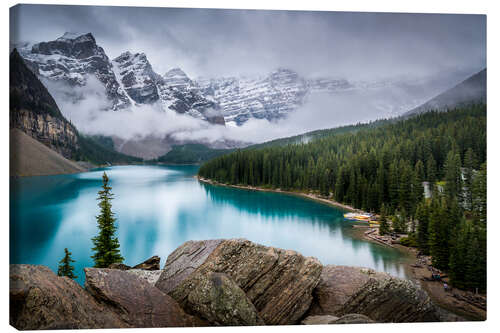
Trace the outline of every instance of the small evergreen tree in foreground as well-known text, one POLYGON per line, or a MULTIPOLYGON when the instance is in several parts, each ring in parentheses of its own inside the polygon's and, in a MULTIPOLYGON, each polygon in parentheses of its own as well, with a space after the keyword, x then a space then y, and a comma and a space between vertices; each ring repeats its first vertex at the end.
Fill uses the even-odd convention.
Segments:
POLYGON ((72 279, 76 279, 77 277, 73 272, 75 267, 70 264, 76 261, 71 258, 71 253, 66 247, 64 250, 65 254, 64 258, 60 261, 59 260, 59 265, 57 275, 60 276, 64 276, 68 277, 72 279))
POLYGON ((100 214, 96 217, 98 222, 99 234, 92 239, 94 246, 92 249, 95 253, 91 257, 95 263, 94 267, 101 268, 105 268, 114 263, 121 263, 124 259, 121 255, 119 250, 120 246, 118 239, 115 235, 116 230, 114 214, 111 210, 111 202, 113 195, 111 191, 112 188, 108 185, 109 179, 104 171, 102 179, 103 181, 102 190, 98 192, 98 197, 100 210, 100 214))

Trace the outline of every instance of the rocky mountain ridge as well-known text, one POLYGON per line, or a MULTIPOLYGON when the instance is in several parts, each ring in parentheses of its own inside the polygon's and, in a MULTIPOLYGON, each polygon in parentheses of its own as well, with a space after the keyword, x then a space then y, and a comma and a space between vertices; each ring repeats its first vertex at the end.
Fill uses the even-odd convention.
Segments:
MULTIPOLYGON (((193 86, 191 82, 180 69, 175 69, 168 72, 163 77, 155 72, 144 53, 132 53, 128 51, 110 61, 103 48, 99 46, 91 33, 83 34, 76 34, 67 33, 53 41, 43 42, 32 45, 24 45, 19 51, 36 75, 57 82, 62 82, 70 85, 83 87, 87 85, 90 77, 94 75, 105 88, 106 96, 110 103, 110 109, 116 111, 135 105, 146 105, 158 102, 166 113, 170 110, 192 116, 216 124, 224 125, 224 119, 218 113, 218 105, 213 101, 206 98, 193 86), (185 76, 184 84, 179 84, 179 80, 183 81, 183 76, 185 76)), ((73 98, 76 102, 81 97, 74 95, 73 98)))
POLYGON ((95 76, 104 86, 107 98, 110 100, 112 109, 116 110, 124 108, 130 105, 129 100, 117 80, 111 63, 103 48, 97 45, 96 41, 91 33, 80 35, 66 33, 62 36, 52 41, 39 43, 19 49, 21 56, 28 61, 32 70, 39 76, 55 81, 61 81, 73 86, 85 86, 90 75, 95 76))
POLYGON ((295 251, 263 246, 243 239, 187 241, 169 255, 163 269, 158 270, 159 257, 154 257, 133 268, 123 265, 114 265, 108 269, 85 268, 85 289, 69 278, 57 276, 44 266, 10 265, 10 324, 19 329, 154 327, 261 325, 324 324, 387 322, 421 322, 449 320, 430 300, 426 292, 412 282, 368 269, 342 266, 322 266, 317 259, 303 256, 295 251))
POLYGON ((305 103, 309 93, 333 93, 354 88, 347 80, 330 78, 308 79, 303 78, 297 73, 287 68, 279 68, 266 76, 216 78, 214 79, 200 79, 196 82, 203 94, 209 96, 220 104, 225 121, 236 125, 241 125, 251 118, 262 119, 273 121, 285 118, 305 103))
POLYGON ((400 79, 372 81, 350 81, 340 78, 325 77, 307 78, 290 69, 280 68, 266 75, 205 78, 191 79, 180 67, 173 68, 162 75, 156 73, 144 53, 132 53, 128 51, 110 61, 103 48, 99 46, 91 33, 81 34, 66 33, 62 36, 52 41, 38 43, 33 45, 25 44, 19 50, 27 64, 37 75, 53 81, 64 82, 72 86, 86 86, 90 76, 94 75, 103 85, 112 110, 119 110, 134 105, 146 105, 158 103, 163 110, 167 112, 171 110, 216 124, 240 126, 252 118, 276 121, 283 119, 315 97, 314 94, 325 94, 338 98, 369 98, 372 106, 382 117, 397 116, 421 103, 429 97, 429 91, 445 88, 445 81, 456 80, 457 74, 448 74, 447 78, 407 79, 400 79), (377 90, 383 91, 386 97, 377 97, 377 90))
MULTIPOLYGON (((291 113, 306 103, 310 96, 318 93, 335 94, 352 90, 379 89, 381 83, 352 82, 342 79, 325 77, 315 78, 304 78, 291 69, 279 68, 266 75, 193 79, 188 77, 182 69, 176 67, 161 75, 155 72, 144 53, 125 52, 111 61, 101 47, 97 45, 92 33, 82 34, 67 34, 53 41, 24 46, 19 50, 36 74, 49 80, 62 81, 74 86, 86 86, 89 75, 94 75, 106 88, 106 94, 113 110, 119 110, 129 106, 159 103, 164 111, 172 110, 217 124, 229 123, 238 126, 253 118, 275 121, 285 118, 291 113)), ((382 87, 392 83, 383 81, 382 87)))

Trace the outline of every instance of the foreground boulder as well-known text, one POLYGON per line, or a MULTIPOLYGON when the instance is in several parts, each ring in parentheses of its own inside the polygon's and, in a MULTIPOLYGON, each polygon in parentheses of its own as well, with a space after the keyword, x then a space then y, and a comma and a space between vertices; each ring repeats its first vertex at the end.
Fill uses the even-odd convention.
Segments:
POLYGON ((131 267, 122 263, 114 263, 108 266, 109 269, 125 270, 129 270, 133 267, 131 267))
POLYGON ((237 326, 248 326, 263 325, 264 323, 258 314, 254 306, 247 297, 244 292, 233 280, 223 273, 209 272, 205 274, 201 273, 195 273, 188 277, 174 293, 174 297, 177 296, 180 303, 187 311, 207 320, 214 325, 237 326))
MULTIPOLYGON (((199 326, 217 325, 308 324, 346 324, 380 322, 410 322, 451 320, 447 314, 433 305, 426 292, 413 282, 363 268, 340 266, 321 266, 317 259, 303 256, 296 252, 259 245, 243 239, 186 242, 170 255, 163 270, 149 270, 118 267, 114 269, 85 268, 85 289, 69 278, 56 276, 47 266, 11 265, 10 280, 10 323, 18 329, 46 329, 199 326)), ((157 267, 159 260, 155 258, 142 267, 157 267)))
POLYGON ((429 297, 425 291, 411 281, 392 277, 389 279, 371 279, 355 294, 344 304, 339 312, 344 314, 353 313, 357 313, 365 315, 377 322, 429 322, 440 321, 439 311, 431 301, 429 297))
POLYGON ((154 256, 150 258, 139 264, 132 267, 122 263, 114 263, 108 266, 109 269, 126 270, 135 269, 146 270, 151 271, 160 270, 160 257, 158 256, 154 256))
POLYGON ((162 272, 161 270, 152 271, 139 269, 131 269, 126 271, 126 273, 135 275, 136 276, 145 281, 153 286, 155 285, 159 278, 162 272))
POLYGON ((221 238, 216 240, 188 241, 181 245, 168 256, 162 273, 156 285, 160 289, 168 294, 173 290, 184 280, 197 269, 200 265, 204 263, 208 257, 223 240, 221 238))
POLYGON ((420 287, 410 281, 393 277, 388 274, 365 268, 327 265, 323 269, 320 282, 314 291, 314 300, 308 313, 309 316, 328 315, 341 316, 354 313, 366 315, 376 322, 407 322, 440 321, 441 317, 438 307, 434 306, 426 292, 420 287))
POLYGON ((114 312, 109 310, 105 305, 99 303, 74 281, 66 277, 57 277, 48 267, 29 265, 10 265, 10 324, 16 328, 22 330, 47 329, 80 329, 103 328, 116 328, 131 327, 114 312))
POLYGON ((147 270, 149 271, 160 270, 160 257, 158 256, 153 256, 145 261, 131 268, 136 269, 147 270))
POLYGON ((371 279, 376 279, 381 280, 390 278, 390 275, 365 268, 344 266, 325 265, 322 270, 320 282, 313 292, 314 300, 308 313, 310 315, 338 315, 339 311, 350 298, 364 287, 367 282, 371 279))
POLYGON ((140 277, 127 271, 123 271, 112 269, 86 268, 84 270, 86 275, 85 288, 94 298, 103 303, 112 306, 120 315, 121 319, 132 327, 173 327, 192 326, 191 320, 171 297, 162 292, 140 277))
POLYGON ((209 242, 187 242, 171 254, 167 260, 165 268, 156 285, 160 289, 168 293, 182 305, 189 296, 193 283, 189 276, 193 274, 204 276, 207 280, 212 272, 224 273, 242 289, 265 323, 273 325, 286 324, 296 324, 309 308, 312 300, 312 292, 319 282, 322 266, 316 258, 305 257, 294 251, 279 249, 256 244, 244 239, 232 239, 230 240, 220 240, 209 242), (192 274, 184 274, 187 269, 192 274), (194 264, 187 258, 193 258, 194 264))

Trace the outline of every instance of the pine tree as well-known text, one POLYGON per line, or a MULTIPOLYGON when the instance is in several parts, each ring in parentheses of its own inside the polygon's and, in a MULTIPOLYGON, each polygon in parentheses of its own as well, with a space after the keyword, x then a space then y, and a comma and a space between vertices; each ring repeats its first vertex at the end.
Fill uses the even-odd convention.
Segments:
POLYGON ((424 165, 421 160, 418 160, 416 164, 415 165, 415 170, 416 176, 419 182, 423 182, 425 179, 425 174, 424 165))
POLYGON ((425 201, 422 201, 417 208, 416 214, 416 218, 418 222, 417 233, 417 240, 418 246, 420 250, 423 254, 429 254, 429 236, 428 232, 429 224, 429 208, 425 201))
POLYGON ((59 261, 59 265, 57 275, 60 276, 64 276, 68 277, 72 279, 76 279, 77 277, 73 272, 75 267, 70 264, 76 261, 71 258, 71 252, 66 248, 64 249, 65 255, 61 261, 59 261))
POLYGON ((448 198, 457 198, 459 202, 462 202, 463 193, 463 189, 461 173, 461 166, 460 155, 454 151, 450 151, 447 156, 446 161, 444 166, 445 172, 445 182, 446 180, 445 189, 445 193, 448 198))
POLYGON ((466 209, 472 210, 472 198, 474 169, 478 168, 477 167, 476 157, 473 150, 470 147, 466 152, 464 158, 464 201, 466 209))
POLYGON ((487 200, 487 181, 486 172, 487 168, 485 162, 481 167, 480 171, 475 175, 472 186, 472 210, 475 218, 482 226, 486 227, 487 200))
POLYGON ((456 233, 454 245, 450 252, 450 260, 449 264, 450 270, 450 277, 451 283, 455 286, 459 288, 466 288, 467 272, 467 255, 469 251, 469 246, 471 235, 471 224, 463 220, 456 233))
POLYGON ((400 211, 402 212, 396 211, 395 213, 392 221, 393 221, 392 225, 393 229, 396 233, 406 233, 407 231, 407 225, 406 221, 407 215, 406 217, 406 212, 404 208, 400 211))
POLYGON ((410 167, 407 163, 400 163, 400 169, 401 171, 399 185, 399 189, 398 193, 399 197, 399 207, 407 213, 411 215, 412 207, 412 175, 410 167))
POLYGON ((437 181, 437 169, 436 162, 432 155, 431 155, 427 161, 427 179, 429 183, 429 187, 431 191, 434 189, 435 182, 437 181))
POLYGON ((386 213, 386 209, 384 204, 382 204, 380 216, 380 221, 379 234, 382 235, 388 234, 390 231, 390 227, 387 218, 386 213))
POLYGON ((121 263, 124 259, 121 255, 119 250, 120 246, 118 239, 115 235, 116 230, 114 214, 111 210, 111 201, 114 195, 110 192, 112 188, 108 185, 109 179, 104 171, 102 179, 103 181, 102 190, 98 192, 98 196, 100 211, 100 215, 96 217, 98 222, 99 234, 92 239, 94 246, 92 249, 94 251, 94 255, 90 256, 94 259, 94 267, 101 268, 105 268, 114 263, 121 263))
POLYGON ((448 207, 444 198, 433 198, 430 209, 429 226, 429 250, 432 257, 432 263, 436 268, 444 270, 448 269, 449 259, 449 242, 450 234, 449 225, 448 207))

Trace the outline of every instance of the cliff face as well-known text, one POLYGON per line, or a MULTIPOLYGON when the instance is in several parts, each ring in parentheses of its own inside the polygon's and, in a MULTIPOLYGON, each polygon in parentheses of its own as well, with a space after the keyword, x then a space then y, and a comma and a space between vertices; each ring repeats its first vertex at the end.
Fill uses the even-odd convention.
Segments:
POLYGON ((78 148, 78 139, 77 130, 63 116, 54 100, 48 91, 26 65, 15 49, 10 55, 10 128, 17 128, 69 159, 78 148))
POLYGON ((46 266, 10 265, 10 323, 19 329, 142 327, 202 326, 323 324, 392 322, 441 321, 439 312, 422 289, 411 282, 366 269, 341 266, 322 266, 317 259, 303 256, 297 252, 259 245, 243 239, 224 240, 188 241, 170 254, 163 269, 153 271, 159 258, 154 257, 139 266, 149 270, 131 269, 123 265, 114 265, 108 269, 85 268, 85 290, 68 278, 55 276, 46 266))
POLYGON ((10 123, 10 128, 18 128, 33 138, 49 147, 62 155, 66 158, 71 159, 74 151, 78 150, 78 136, 74 127, 66 121, 57 117, 54 117, 49 114, 38 114, 25 110, 19 110, 15 112, 11 112, 10 123))

